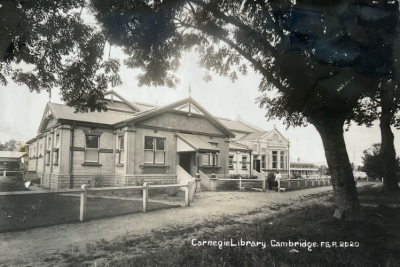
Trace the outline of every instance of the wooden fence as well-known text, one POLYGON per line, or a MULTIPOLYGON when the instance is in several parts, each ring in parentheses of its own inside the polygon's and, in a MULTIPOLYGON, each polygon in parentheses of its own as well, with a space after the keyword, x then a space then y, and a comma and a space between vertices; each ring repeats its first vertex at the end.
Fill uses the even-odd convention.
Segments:
POLYGON ((0 192, 0 196, 7 196, 30 195, 59 194, 63 194, 80 193, 80 208, 79 219, 82 223, 85 219, 87 198, 88 193, 93 192, 102 192, 124 190, 124 191, 129 190, 143 190, 143 212, 146 213, 148 205, 148 190, 155 189, 164 189, 179 188, 183 188, 185 192, 185 206, 189 206, 194 197, 194 180, 188 182, 185 184, 158 185, 149 185, 148 183, 144 183, 143 186, 116 187, 94 188, 90 188, 86 185, 82 185, 80 189, 72 189, 58 190, 43 192, 30 191, 8 192, 0 192))
MULTIPOLYGON (((280 183, 280 187, 282 188, 286 188, 286 190, 298 190, 316 187, 327 186, 331 185, 331 181, 330 178, 321 178, 319 179, 282 179, 280 183)), ((231 182, 231 181, 240 183, 239 184, 239 190, 242 190, 243 186, 243 183, 250 182, 258 182, 262 183, 262 190, 265 191, 266 189, 266 179, 242 179, 241 177, 238 179, 218 179, 218 181, 220 181, 227 182, 227 181, 231 182)))

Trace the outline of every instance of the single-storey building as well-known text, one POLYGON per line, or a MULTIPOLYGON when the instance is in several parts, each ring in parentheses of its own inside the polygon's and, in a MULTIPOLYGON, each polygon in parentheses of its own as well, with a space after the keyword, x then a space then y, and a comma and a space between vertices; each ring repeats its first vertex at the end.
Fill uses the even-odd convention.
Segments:
POLYGON ((114 91, 109 91, 105 95, 108 106, 108 112, 75 113, 73 108, 61 104, 47 103, 36 137, 28 141, 29 147, 29 171, 36 171, 43 187, 51 189, 77 188, 83 184, 99 183, 103 186, 120 186, 137 185, 147 182, 165 184, 176 183, 178 179, 177 174, 182 170, 194 177, 199 177, 200 171, 211 177, 229 175, 229 141, 235 137, 234 133, 223 123, 208 112, 198 103, 190 97, 162 107, 136 102, 129 102, 114 91))
POLYGON ((23 174, 24 162, 23 157, 27 154, 26 152, 6 151, 0 151, 0 173, 4 176, 14 176, 18 174, 23 174))

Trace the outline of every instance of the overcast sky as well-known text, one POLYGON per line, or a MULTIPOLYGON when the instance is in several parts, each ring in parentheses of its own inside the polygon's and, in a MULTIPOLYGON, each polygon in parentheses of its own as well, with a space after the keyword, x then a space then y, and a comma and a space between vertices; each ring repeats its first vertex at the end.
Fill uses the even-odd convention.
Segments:
MULTIPOLYGON (((214 116, 235 119, 239 116, 244 120, 266 130, 270 130, 275 126, 291 143, 291 153, 292 161, 298 160, 322 164, 326 162, 321 139, 318 133, 312 125, 306 127, 286 129, 281 121, 267 121, 265 117, 266 111, 258 107, 254 100, 261 94, 257 89, 262 76, 255 74, 250 68, 247 76, 240 76, 234 84, 226 77, 213 76, 213 81, 207 83, 202 80, 205 71, 197 66, 197 55, 193 53, 188 53, 183 56, 178 74, 181 80, 180 85, 175 89, 164 87, 138 87, 136 77, 141 70, 128 69, 123 65, 120 74, 124 84, 113 89, 130 101, 144 102, 161 105, 165 105, 180 100, 189 96, 189 82, 191 86, 192 97, 214 116)), ((25 142, 35 137, 46 105, 49 100, 48 92, 36 93, 30 93, 26 86, 19 86, 11 82, 7 87, 0 86, 0 142, 4 142, 10 139, 25 142)), ((377 123, 371 128, 352 126, 349 131, 344 134, 350 161, 360 165, 362 152, 374 143, 380 142, 380 132, 377 123)), ((122 60, 125 57, 120 49, 112 47, 111 56, 122 60)), ((51 101, 55 103, 62 103, 59 90, 53 89, 51 101)), ((396 151, 399 155, 400 147, 400 135, 394 128, 396 151)), ((86 20, 90 23, 92 19, 88 16, 86 20)))

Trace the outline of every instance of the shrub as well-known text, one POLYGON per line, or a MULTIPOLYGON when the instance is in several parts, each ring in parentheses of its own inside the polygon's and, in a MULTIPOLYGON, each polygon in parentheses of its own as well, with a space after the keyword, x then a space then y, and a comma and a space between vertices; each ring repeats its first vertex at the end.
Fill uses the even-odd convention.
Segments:
POLYGON ((222 185, 218 187, 218 189, 223 190, 238 190, 239 188, 239 183, 236 181, 227 181, 222 184, 222 185))

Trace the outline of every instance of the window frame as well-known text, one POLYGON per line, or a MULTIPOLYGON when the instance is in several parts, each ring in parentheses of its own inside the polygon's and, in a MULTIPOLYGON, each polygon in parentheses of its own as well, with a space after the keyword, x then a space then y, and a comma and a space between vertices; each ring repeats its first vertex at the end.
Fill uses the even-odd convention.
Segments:
POLYGON ((266 155, 261 155, 261 169, 266 169, 266 155))
POLYGON ((273 169, 277 169, 278 167, 278 158, 279 154, 278 156, 278 151, 272 151, 272 167, 273 169), (274 156, 276 157, 274 161, 274 156))
POLYGON ((242 170, 247 170, 247 163, 248 165, 247 160, 247 156, 242 156, 242 170))
POLYGON ((86 134, 85 136, 85 140, 84 163, 99 163, 99 159, 100 143, 100 136, 98 135, 94 135, 86 134), (95 161, 87 161, 86 156, 86 151, 89 150, 97 150, 97 160, 95 161), (97 146, 97 148, 88 148, 87 145, 87 137, 90 137, 88 136, 92 137, 96 137, 98 141, 97 146))
POLYGON ((145 155, 146 151, 152 151, 152 162, 146 162, 146 158, 144 155, 144 164, 163 165, 167 164, 166 163, 166 156, 165 158, 166 151, 165 149, 166 143, 166 139, 167 138, 163 137, 145 136, 144 141, 144 153, 145 155), (151 149, 146 149, 146 138, 153 138, 153 148, 151 149), (156 153, 159 152, 164 152, 162 153, 163 157, 163 162, 156 162, 156 153), (157 140, 162 140, 164 143, 163 147, 165 148, 163 149, 164 150, 157 149, 157 140))
POLYGON ((56 138, 54 140, 55 144, 54 148, 55 147, 54 151, 53 160, 53 164, 58 164, 59 162, 59 154, 60 138, 60 134, 58 134, 60 133, 56 134, 56 138))
POLYGON ((229 158, 228 163, 229 169, 233 170, 234 168, 233 162, 234 160, 234 155, 229 155, 229 158))
POLYGON ((45 163, 46 165, 50 165, 50 161, 51 161, 50 159, 51 155, 50 151, 52 139, 51 136, 48 136, 47 141, 46 139, 47 143, 45 155, 45 163))
POLYGON ((285 169, 285 151, 280 151, 279 155, 280 157, 280 167, 281 169, 285 169))
MULTIPOLYGON (((218 166, 218 154, 208 153, 202 153, 203 156, 204 154, 203 158, 204 159, 204 157, 208 157, 207 158, 205 163, 202 159, 202 166, 213 166, 213 162, 214 162, 214 166, 218 166)), ((211 142, 207 142, 211 145, 217 148, 218 148, 219 144, 220 143, 211 142)))
POLYGON ((125 156, 124 151, 125 153, 124 145, 125 147, 124 140, 125 140, 124 135, 118 137, 118 146, 119 150, 118 155, 119 159, 118 157, 118 164, 123 164, 124 162, 124 154, 125 156), (122 144, 122 149, 121 147, 122 144))

